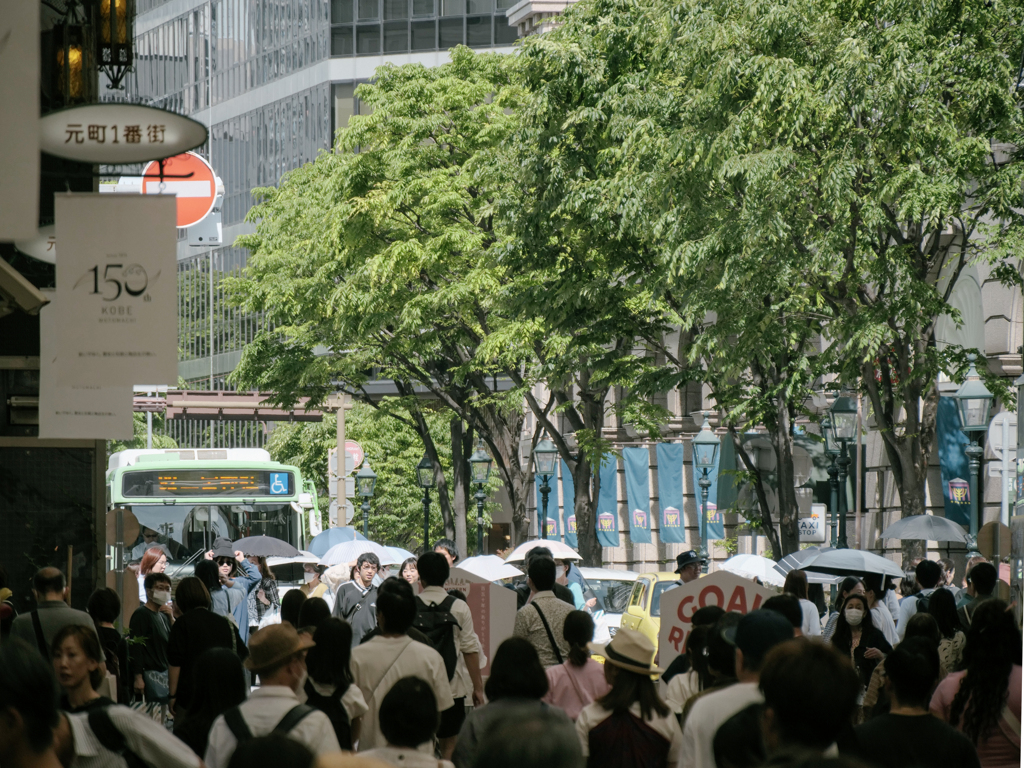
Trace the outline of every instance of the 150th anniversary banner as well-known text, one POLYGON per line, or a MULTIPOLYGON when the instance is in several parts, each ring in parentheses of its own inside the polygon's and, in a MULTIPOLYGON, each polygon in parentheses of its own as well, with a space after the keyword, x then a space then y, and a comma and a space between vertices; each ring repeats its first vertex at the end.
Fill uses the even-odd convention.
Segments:
POLYGON ((106 194, 55 194, 56 230, 62 249, 56 265, 57 298, 54 305, 57 334, 57 386, 117 387, 149 382, 175 382, 177 378, 176 241, 176 206, 174 197, 106 194))

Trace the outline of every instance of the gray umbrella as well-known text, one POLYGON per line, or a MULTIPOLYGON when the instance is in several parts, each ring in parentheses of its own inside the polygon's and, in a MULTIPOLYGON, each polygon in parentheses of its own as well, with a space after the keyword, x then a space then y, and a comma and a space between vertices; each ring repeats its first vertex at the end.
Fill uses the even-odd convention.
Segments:
POLYGON ((232 545, 235 550, 241 551, 246 555, 270 557, 294 557, 299 554, 299 550, 289 543, 277 538, 264 535, 241 538, 232 545))
MULTIPOLYGON (((784 576, 794 569, 798 569, 809 559, 823 552, 833 551, 831 547, 820 547, 815 546, 799 550, 785 557, 774 565, 775 570, 784 576)), ((809 583, 831 584, 840 581, 841 577, 807 571, 806 575, 809 583)))
POLYGON ((909 540, 943 541, 963 543, 967 543, 967 535, 962 526, 944 517, 926 514, 904 517, 883 531, 880 537, 886 539, 909 540))

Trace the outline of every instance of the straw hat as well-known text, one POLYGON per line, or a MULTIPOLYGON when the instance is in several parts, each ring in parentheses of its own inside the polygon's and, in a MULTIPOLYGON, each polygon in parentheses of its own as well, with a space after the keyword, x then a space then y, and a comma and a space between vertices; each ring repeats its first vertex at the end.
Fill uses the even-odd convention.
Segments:
POLYGON ((307 636, 302 636, 287 622, 268 626, 259 630, 251 636, 249 644, 249 657, 243 662, 247 669, 255 671, 264 670, 274 666, 297 652, 313 647, 315 643, 307 636))
POLYGON ((644 634, 634 630, 620 628, 609 644, 603 645, 589 643, 588 647, 591 653, 604 657, 607 663, 638 674, 660 674, 663 670, 656 666, 653 662, 655 651, 654 645, 644 634))

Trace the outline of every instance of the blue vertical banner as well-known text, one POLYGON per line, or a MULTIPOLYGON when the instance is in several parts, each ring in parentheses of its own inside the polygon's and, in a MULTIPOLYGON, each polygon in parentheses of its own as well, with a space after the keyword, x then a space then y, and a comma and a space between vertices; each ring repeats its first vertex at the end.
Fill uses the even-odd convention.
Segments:
MULTIPOLYGON (((548 484, 551 489, 548 495, 547 520, 547 526, 546 539, 560 540, 558 481, 557 476, 550 476, 548 484)), ((537 520, 539 521, 543 515, 543 495, 540 490, 542 483, 542 476, 535 474, 537 520)), ((541 538, 541 533, 538 528, 537 536, 541 538)))
POLYGON ((629 520, 630 537, 631 543, 651 543, 650 501, 649 484, 649 449, 645 447, 625 447, 623 451, 629 520))
POLYGON ((936 431, 945 513, 946 518, 966 527, 970 525, 971 502, 969 488, 969 465, 964 449, 969 443, 969 439, 961 430, 961 422, 955 398, 940 397, 936 417, 936 431))
POLYGON ((575 511, 575 492, 572 474, 566 462, 563 459, 560 463, 562 496, 562 518, 565 543, 574 549, 578 549, 577 525, 575 511))
POLYGON ((656 448, 660 518, 660 541, 667 543, 685 543, 685 526, 683 514, 683 445, 679 443, 657 443, 656 448))
MULTIPOLYGON (((711 483, 709 490, 707 505, 708 527, 708 541, 725 539, 724 524, 724 519, 717 507, 718 474, 722 452, 720 447, 716 454, 714 467, 708 471, 708 478, 711 483)), ((702 499, 699 481, 703 473, 696 465, 692 464, 694 487, 698 517, 698 532, 702 499)))
POLYGON ((619 547, 617 496, 617 459, 614 455, 604 456, 599 470, 600 488, 597 505, 596 524, 598 542, 604 547, 619 547))

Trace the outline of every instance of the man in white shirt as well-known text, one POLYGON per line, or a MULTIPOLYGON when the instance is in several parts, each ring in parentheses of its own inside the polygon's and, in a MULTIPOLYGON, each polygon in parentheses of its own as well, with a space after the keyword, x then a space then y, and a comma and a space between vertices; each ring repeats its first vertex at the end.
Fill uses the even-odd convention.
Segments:
POLYGON ((261 686, 251 693, 247 701, 218 717, 211 728, 205 759, 208 768, 226 768, 240 740, 245 738, 263 736, 275 731, 303 744, 317 756, 340 751, 333 727, 326 714, 300 704, 298 694, 306 678, 305 652, 315 644, 306 636, 300 636, 289 623, 281 623, 263 628, 252 636, 249 646, 250 655, 245 662, 246 667, 260 676, 261 686))
POLYGON ((413 626, 429 636, 437 649, 444 660, 455 705, 445 712, 437 732, 443 758, 450 759, 465 716, 466 698, 472 695, 472 706, 482 706, 485 700, 480 665, 480 644, 473 627, 473 617, 466 602, 448 594, 443 587, 450 574, 450 567, 445 556, 434 551, 420 556, 416 565, 422 590, 417 599, 417 615, 413 626), (464 661, 465 667, 471 680, 471 688, 467 689, 464 682, 456 672, 460 660, 464 661), (447 652, 452 652, 451 658, 446 657, 447 652))
POLYGON ((918 612, 919 605, 927 605, 927 597, 931 595, 939 585, 942 578, 942 568, 938 563, 926 559, 917 564, 915 571, 915 578, 921 590, 917 595, 904 600, 900 605, 899 616, 896 626, 898 638, 901 642, 904 637, 909 619, 918 612))
POLYGON ((361 690, 368 709, 362 720, 358 750, 363 751, 386 746, 386 740, 380 730, 379 711, 384 698, 396 682, 405 677, 414 676, 424 680, 433 690, 442 719, 445 711, 455 705, 444 662, 440 654, 430 646, 414 641, 406 634, 416 617, 416 601, 410 584, 404 580, 393 577, 383 582, 378 592, 376 601, 377 621, 381 634, 356 647, 352 652, 351 669, 355 683, 361 690))
POLYGON ((717 627, 712 631, 722 631, 725 639, 736 646, 735 669, 738 682, 724 689, 703 695, 696 700, 686 720, 683 732, 679 764, 688 768, 716 768, 713 751, 713 740, 720 726, 733 716, 750 705, 764 701, 758 686, 762 664, 769 650, 779 644, 793 638, 793 625, 779 613, 762 609, 753 611, 742 618, 737 625, 721 629, 717 627))

